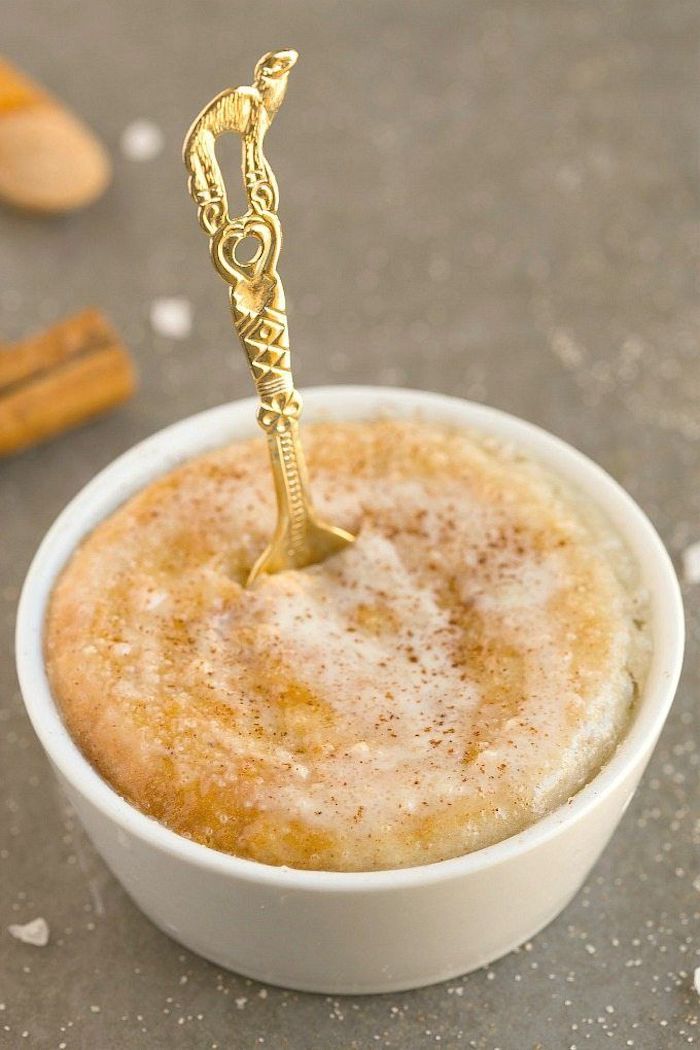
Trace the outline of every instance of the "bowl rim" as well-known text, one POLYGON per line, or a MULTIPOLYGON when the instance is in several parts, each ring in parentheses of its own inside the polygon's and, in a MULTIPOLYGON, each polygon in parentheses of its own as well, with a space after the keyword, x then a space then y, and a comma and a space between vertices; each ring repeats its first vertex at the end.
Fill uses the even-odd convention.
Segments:
POLYGON ((522 445, 525 451, 585 492, 595 489, 595 501, 634 551, 650 590, 653 652, 649 672, 630 725, 611 758, 585 786, 561 806, 518 833, 492 845, 455 858, 410 867, 357 872, 317 871, 270 865, 223 853, 179 835, 126 801, 95 770, 69 735, 50 690, 43 659, 43 629, 46 605, 54 583, 78 543, 103 519, 145 484, 189 458, 231 441, 255 435, 254 398, 245 398, 211 408, 163 428, 117 457, 78 492, 50 526, 30 565, 19 601, 16 632, 17 670, 25 705, 36 733, 56 771, 120 830, 194 866, 253 883, 318 892, 382 891, 441 882, 488 869, 535 849, 579 821, 614 791, 640 763, 645 765, 668 713, 680 675, 684 645, 684 615, 679 585, 668 553, 649 519, 622 487, 590 458, 547 431, 501 410, 459 398, 412 389, 365 386, 313 387, 303 392, 308 418, 369 419, 385 414, 421 416, 465 428, 470 427, 522 445))

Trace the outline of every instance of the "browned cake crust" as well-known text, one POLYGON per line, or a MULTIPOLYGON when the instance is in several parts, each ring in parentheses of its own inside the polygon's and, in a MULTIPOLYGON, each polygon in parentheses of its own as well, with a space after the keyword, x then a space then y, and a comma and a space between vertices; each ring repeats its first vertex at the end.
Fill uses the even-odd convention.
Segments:
POLYGON ((128 800, 177 832, 214 848, 267 863, 312 869, 369 870, 425 863, 460 855, 517 832, 570 797, 606 762, 623 729, 648 657, 643 598, 636 591, 636 568, 611 527, 542 469, 492 441, 419 423, 379 421, 371 424, 326 424, 307 427, 308 459, 315 498, 321 512, 359 535, 357 543, 321 566, 261 579, 249 590, 242 583, 274 527, 274 507, 263 440, 237 444, 197 458, 147 487, 96 529, 77 551, 54 590, 46 631, 46 657, 52 687, 73 736, 96 769, 128 800))

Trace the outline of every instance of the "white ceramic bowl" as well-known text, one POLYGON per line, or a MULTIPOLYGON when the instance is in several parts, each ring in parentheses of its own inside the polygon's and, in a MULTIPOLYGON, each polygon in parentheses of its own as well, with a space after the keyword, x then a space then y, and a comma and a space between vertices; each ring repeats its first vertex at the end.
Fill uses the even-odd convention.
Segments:
POLYGON ((257 433, 252 399, 212 409, 169 427, 127 452, 102 472, 69 504, 46 535, 29 571, 20 602, 17 631, 17 658, 21 687, 30 718, 62 784, 97 849, 132 898, 153 922, 176 940, 219 965, 272 984, 325 993, 361 993, 403 990, 447 979, 489 963, 537 933, 568 904, 598 858, 631 799, 667 716, 679 677, 683 646, 683 614, 678 585, 670 560, 652 525, 629 496, 604 472, 577 451, 536 427, 483 405, 423 392, 364 387, 310 389, 305 395, 305 419, 364 420, 380 415, 412 416, 480 430, 514 442, 579 488, 604 510, 638 558, 645 584, 652 597, 653 662, 632 723, 612 760, 571 801, 520 834, 464 857, 408 869, 363 873, 313 872, 274 867, 219 853, 177 835, 128 804, 92 768, 68 734, 50 692, 43 664, 42 637, 46 603, 58 574, 81 539, 133 493, 186 458, 216 446, 257 433))

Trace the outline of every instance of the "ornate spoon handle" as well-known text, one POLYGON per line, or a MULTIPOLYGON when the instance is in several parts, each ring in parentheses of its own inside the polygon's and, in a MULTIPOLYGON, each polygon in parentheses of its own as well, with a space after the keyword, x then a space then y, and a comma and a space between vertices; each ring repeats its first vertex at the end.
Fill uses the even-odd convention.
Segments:
POLYGON ((299 430, 302 401, 293 384, 284 293, 277 267, 282 238, 278 215, 278 187, 263 150, 264 136, 285 96, 288 74, 298 57, 295 51, 279 51, 266 54, 256 65, 253 85, 224 91, 208 104, 193 124, 184 143, 184 160, 190 176, 189 190, 198 208, 199 222, 210 238, 210 252, 216 269, 229 286, 233 321, 245 351, 260 400, 257 419, 267 436, 279 514, 273 539, 251 570, 249 584, 260 573, 307 566, 323 560, 355 539, 344 530, 322 523, 315 513, 311 500, 299 430), (230 218, 225 186, 215 154, 216 137, 232 130, 242 135, 242 167, 248 207, 244 215, 230 218), (248 258, 241 258, 245 240, 255 247, 248 258))

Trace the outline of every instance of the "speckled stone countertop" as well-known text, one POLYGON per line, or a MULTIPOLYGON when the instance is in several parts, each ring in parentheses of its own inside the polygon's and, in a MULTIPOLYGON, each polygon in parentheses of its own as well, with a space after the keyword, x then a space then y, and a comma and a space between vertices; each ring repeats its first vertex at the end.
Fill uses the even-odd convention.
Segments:
POLYGON ((0 615, 4 658, 0 666, 0 1046, 94 1050, 244 1050, 328 1050, 377 1047, 572 1050, 625 1047, 662 1050, 700 1043, 693 978, 700 894, 697 719, 700 556, 691 549, 700 539, 700 358, 698 332, 697 5, 690 0, 411 2, 258 1, 249 5, 179 0, 4 0, 2 50, 72 103, 100 131, 115 157, 115 183, 102 201, 82 214, 53 222, 0 213, 0 336, 9 341, 93 302, 110 314, 139 360, 143 385, 135 401, 111 417, 0 466, 0 615), (268 150, 281 186, 286 239, 282 262, 299 383, 363 382, 431 388, 485 401, 537 422, 581 448, 611 472, 650 514, 684 575, 690 647, 682 688, 641 788, 588 884, 560 918, 520 951, 464 979, 412 993, 371 998, 330 999, 266 988, 213 967, 169 941, 142 917, 101 863, 61 799, 21 706, 11 656, 16 599, 32 553, 59 508, 100 468, 135 441, 181 416, 250 391, 245 360, 230 332, 225 291, 213 273, 186 189, 179 153, 184 130, 201 105, 225 85, 246 81, 259 53, 293 45, 302 55, 268 150), (48 920, 52 939, 43 949, 17 942, 5 928, 39 916, 48 920), (124 131, 139 118, 153 123, 142 138, 157 155, 140 161, 124 131))

